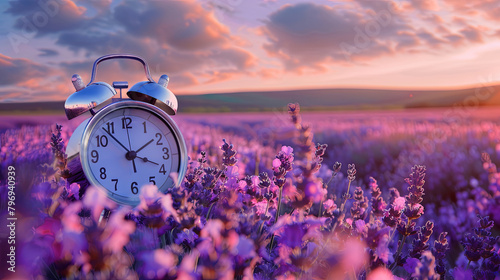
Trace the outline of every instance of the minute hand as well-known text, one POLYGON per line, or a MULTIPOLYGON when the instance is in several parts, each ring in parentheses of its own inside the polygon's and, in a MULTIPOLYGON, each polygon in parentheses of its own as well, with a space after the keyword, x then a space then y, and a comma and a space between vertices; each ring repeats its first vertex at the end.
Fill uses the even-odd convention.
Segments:
POLYGON ((116 138, 108 131, 106 129, 102 128, 109 136, 113 139, 122 147, 128 152, 129 152, 129 149, 128 149, 116 138))
POLYGON ((143 149, 154 141, 154 139, 152 139, 144 145, 138 149, 136 150, 136 154, 137 153, 143 149))

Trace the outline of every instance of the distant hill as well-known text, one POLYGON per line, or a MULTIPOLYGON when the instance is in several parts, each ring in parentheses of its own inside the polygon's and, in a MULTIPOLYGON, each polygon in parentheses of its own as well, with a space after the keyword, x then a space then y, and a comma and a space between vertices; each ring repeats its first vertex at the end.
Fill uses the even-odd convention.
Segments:
MULTIPOLYGON (((351 110, 372 109, 388 109, 426 107, 445 107, 463 103, 466 106, 477 106, 471 103, 478 101, 479 105, 500 105, 500 85, 483 88, 472 88, 452 90, 398 90, 342 88, 301 90, 243 92, 214 94, 192 95, 178 95, 179 112, 230 112, 279 110, 289 103, 299 103, 301 107, 307 110, 327 110, 334 109, 338 110, 347 109, 351 110)), ((55 101, 53 102, 19 103, 0 103, 0 112, 10 114, 21 113, 30 113, 34 114, 48 112, 64 114, 64 101, 55 101)))

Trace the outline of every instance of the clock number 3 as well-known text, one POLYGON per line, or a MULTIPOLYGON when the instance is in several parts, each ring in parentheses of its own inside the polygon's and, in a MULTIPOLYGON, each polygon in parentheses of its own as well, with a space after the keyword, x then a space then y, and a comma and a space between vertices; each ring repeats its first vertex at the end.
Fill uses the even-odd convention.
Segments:
POLYGON ((164 152, 163 159, 168 160, 169 158, 169 151, 167 147, 165 147, 161 150, 164 152))

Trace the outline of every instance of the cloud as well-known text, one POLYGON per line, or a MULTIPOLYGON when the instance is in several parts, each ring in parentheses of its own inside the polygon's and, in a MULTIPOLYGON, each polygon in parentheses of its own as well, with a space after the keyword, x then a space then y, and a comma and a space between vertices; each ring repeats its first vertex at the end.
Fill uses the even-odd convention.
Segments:
POLYGON ((471 26, 470 25, 460 30, 461 35, 462 35, 468 40, 471 42, 478 43, 482 43, 483 41, 483 33, 480 27, 477 27, 471 26))
POLYGON ((84 52, 88 58, 111 53, 127 53, 136 54, 144 58, 150 65, 152 71, 167 73, 171 75, 181 75, 183 81, 192 81, 197 84, 193 78, 187 79, 180 74, 190 72, 197 75, 201 75, 210 71, 232 71, 238 69, 243 71, 256 65, 257 59, 253 54, 238 45, 243 39, 236 36, 231 35, 228 28, 217 20, 211 11, 205 10, 197 1, 125 1, 121 3, 107 15, 108 19, 102 23, 108 22, 109 28, 104 27, 91 33, 84 31, 74 31, 61 33, 57 41, 58 44, 76 52, 84 52))
MULTIPOLYGON (((124 0, 115 5, 110 1, 53 0, 37 1, 22 0, 10 2, 6 12, 16 17, 14 29, 26 39, 45 37, 52 39, 59 48, 65 48, 73 51, 77 60, 59 64, 62 73, 69 77, 74 73, 78 73, 88 82, 93 61, 103 55, 113 53, 125 53, 134 54, 144 58, 149 64, 151 73, 157 76, 168 74, 171 78, 173 87, 185 87, 218 80, 223 81, 229 74, 234 77, 245 73, 251 68, 257 66, 257 57, 244 48, 249 44, 238 36, 231 34, 230 29, 215 18, 213 10, 207 10, 201 3, 194 0, 176 1, 136 1, 124 0), (37 24, 37 19, 47 18, 43 24, 37 24)), ((100 72, 100 79, 111 81, 129 78, 133 81, 145 79, 143 71, 123 61, 100 67, 109 70, 100 72), (130 75, 131 71, 138 72, 130 75), (112 66, 118 69, 113 71, 112 66)), ((43 76, 49 68, 31 64, 33 77, 38 76, 41 82, 43 76)), ((58 56, 58 48, 40 48, 40 57, 58 56)), ((0 79, 0 83, 18 86, 17 81, 5 76, 0 79)))
POLYGON ((13 27, 18 30, 28 34, 40 36, 66 30, 71 30, 82 27, 86 19, 84 15, 86 9, 77 5, 73 2, 69 0, 54 0, 42 1, 21 0, 17 1, 9 1, 9 6, 5 12, 12 15, 17 16, 16 20, 13 27))
POLYGON ((438 37, 434 34, 430 32, 424 31, 420 31, 416 33, 417 36, 426 43, 426 45, 433 47, 438 47, 444 43, 446 42, 446 41, 438 37))
MULTIPOLYGON (((474 26, 459 17, 452 18, 458 24, 450 27, 447 22, 448 16, 444 18, 435 12, 441 10, 443 4, 434 0, 413 0, 401 2, 393 1, 374 1, 352 0, 339 4, 336 0, 332 6, 321 5, 312 3, 288 4, 270 14, 258 31, 258 35, 264 36, 267 40, 263 47, 269 55, 280 60, 285 70, 301 73, 308 69, 315 71, 328 71, 330 65, 349 65, 354 63, 363 64, 378 58, 403 53, 437 53, 460 46, 483 43, 485 33, 488 29, 480 25, 474 26)), ((465 0, 463 5, 469 6, 465 0)))
MULTIPOLYGON (((128 81, 130 89, 135 83, 142 81, 147 80, 146 76, 141 64, 139 62, 130 60, 111 60, 100 63, 98 67, 96 78, 94 81, 106 82, 111 85, 113 81, 128 81)), ((188 71, 170 71, 161 64, 150 61, 149 65, 152 78, 157 81, 161 75, 168 74, 170 79, 168 87, 175 90, 184 87, 196 85, 200 83, 197 77, 188 71)), ((76 61, 78 62, 61 63, 60 65, 66 74, 65 79, 67 83, 69 86, 71 83, 70 79, 73 74, 79 74, 82 78, 84 83, 87 84, 90 82, 90 76, 94 60, 93 60, 76 61)))
POLYGON ((39 80, 54 73, 50 68, 36 63, 27 59, 20 58, 18 59, 13 58, 0 54, 0 68, 2 75, 0 75, 0 86, 13 85, 22 85, 34 80, 39 80))
POLYGON ((26 95, 22 92, 21 92, 14 90, 0 90, 0 101, 3 102, 21 102, 26 100, 26 95))
POLYGON ((43 48, 39 48, 38 51, 41 53, 37 56, 44 57, 51 57, 59 55, 59 51, 58 51, 54 49, 43 48))
POLYGON ((112 3, 112 0, 95 0, 91 1, 85 0, 75 0, 75 2, 80 4, 84 6, 86 6, 86 5, 90 8, 91 8, 95 9, 98 13, 102 13, 109 9, 112 3))
MULTIPOLYGON (((287 69, 300 72, 305 67, 321 71, 325 69, 325 65, 329 63, 343 63, 347 60, 354 60, 371 58, 394 53, 394 47, 398 42, 399 33, 413 29, 405 23, 394 20, 396 16, 389 11, 387 5, 383 6, 387 9, 381 10, 375 15, 358 11, 348 10, 310 3, 303 3, 294 5, 286 5, 270 15, 265 24, 259 31, 269 41, 262 47, 272 56, 280 58, 287 69)), ((381 7, 379 1, 366 1, 371 3, 369 7, 378 9, 381 7)))
POLYGON ((71 82, 69 77, 66 83, 60 83, 63 76, 60 71, 44 65, 39 64, 30 60, 22 58, 13 58, 0 54, 0 70, 2 74, 0 77, 0 100, 4 102, 42 101, 53 100, 61 100, 69 96, 71 92, 71 82))
POLYGON ((481 15, 492 21, 500 21, 500 16, 499 18, 500 10, 500 2, 496 0, 443 0, 444 3, 453 9, 454 12, 459 14, 466 15, 481 15))
POLYGON ((410 0, 411 6, 415 9, 421 11, 437 11, 440 9, 439 5, 436 0, 410 0))
POLYGON ((225 45, 231 41, 230 33, 228 28, 217 21, 213 14, 203 9, 199 3, 189 0, 184 1, 126 1, 115 8, 114 16, 118 23, 126 29, 126 32, 137 37, 144 37, 153 38, 161 44, 164 44, 179 50, 196 50, 205 49, 216 46, 221 46, 225 45))

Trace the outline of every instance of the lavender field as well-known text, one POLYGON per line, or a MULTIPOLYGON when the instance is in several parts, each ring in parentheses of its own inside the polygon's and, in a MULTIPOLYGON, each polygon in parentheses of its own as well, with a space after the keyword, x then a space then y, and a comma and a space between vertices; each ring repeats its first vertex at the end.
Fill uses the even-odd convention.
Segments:
MULTIPOLYGON (((264 113, 180 114, 174 117, 184 136, 190 157, 187 174, 181 186, 163 194, 153 185, 143 187, 140 193, 141 204, 133 209, 118 207, 95 188, 84 183, 69 183, 65 146, 79 120, 68 122, 61 116, 30 117, 0 116, 0 172, 1 220, 7 222, 9 206, 16 207, 16 273, 0 272, 12 279, 370 279, 500 279, 499 235, 500 231, 500 174, 496 166, 500 161, 500 112, 497 108, 417 109, 407 111, 301 112, 298 105, 290 104, 282 109, 264 113), (15 168, 15 188, 8 185, 10 166, 15 168), (103 209, 112 210, 109 219, 101 219, 103 209), (7 205, 11 196, 15 196, 15 205, 7 205)), ((9 245, 2 241, 1 267, 7 266, 9 245)), ((9 229, 3 225, 0 230, 1 240, 7 240, 9 229)))

